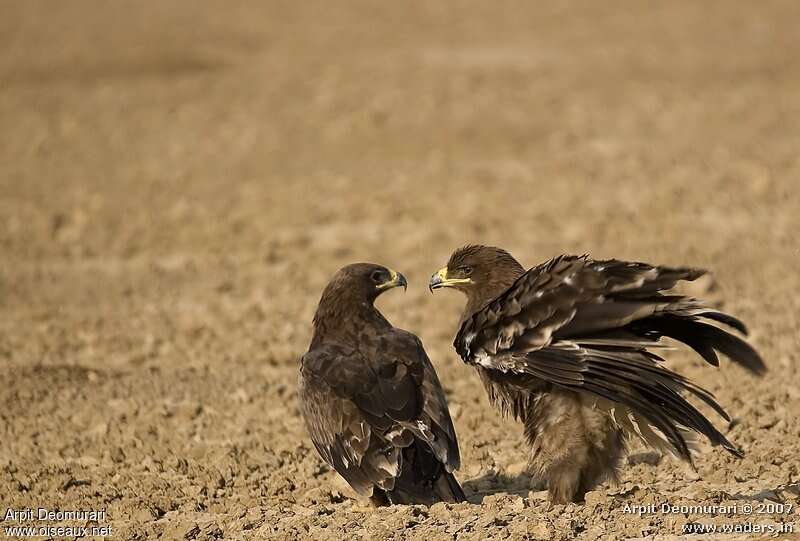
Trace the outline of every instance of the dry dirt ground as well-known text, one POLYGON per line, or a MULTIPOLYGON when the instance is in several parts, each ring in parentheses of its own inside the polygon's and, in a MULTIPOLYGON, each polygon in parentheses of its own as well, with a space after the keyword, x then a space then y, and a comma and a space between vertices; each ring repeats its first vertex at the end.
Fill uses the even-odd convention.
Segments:
POLYGON ((115 539, 515 539, 674 538, 688 521, 731 525, 800 523, 800 392, 798 388, 800 295, 800 5, 796 2, 384 2, 6 1, 0 9, 0 509, 105 510, 115 539), (746 321, 771 370, 759 381, 726 361, 718 370, 679 350, 670 356, 670 365, 714 392, 737 420, 726 433, 748 452, 743 461, 711 448, 699 460, 696 475, 671 459, 637 451, 625 466, 620 487, 602 486, 579 505, 548 507, 540 491, 520 475, 526 457, 519 425, 502 420, 489 406, 478 380, 450 348, 462 299, 453 292, 428 293, 427 280, 457 245, 476 241, 501 244, 529 266, 564 251, 708 267, 716 278, 694 287, 746 321), (378 261, 406 273, 411 288, 386 295, 378 304, 393 323, 421 335, 448 394, 464 457, 459 476, 471 500, 468 504, 372 509, 355 499, 314 453, 297 412, 296 376, 320 290, 337 267, 356 260, 378 261), (630 514, 625 504, 754 504, 753 514, 630 514), (779 513, 769 502, 795 504, 789 513, 779 513))

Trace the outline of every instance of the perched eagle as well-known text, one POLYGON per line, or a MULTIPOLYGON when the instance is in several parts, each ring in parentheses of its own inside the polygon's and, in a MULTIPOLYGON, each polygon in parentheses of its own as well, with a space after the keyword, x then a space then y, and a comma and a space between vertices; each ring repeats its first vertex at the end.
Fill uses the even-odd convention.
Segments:
POLYGON ((345 479, 359 495, 371 497, 374 504, 408 504, 465 501, 465 496, 452 472, 459 468, 459 448, 445 396, 433 367, 417 336, 392 326, 373 305, 376 298, 389 289, 408 285, 402 274, 374 264, 359 263, 347 266, 338 271, 324 290, 313 320, 314 330, 309 350, 301 359, 299 386, 302 413, 313 444, 323 459, 345 479))
POLYGON ((562 255, 527 271, 507 252, 499 248, 475 245, 454 251, 447 265, 431 277, 430 290, 451 286, 468 296, 454 345, 463 360, 477 369, 492 404, 523 422, 530 448, 529 473, 546 482, 552 502, 580 501, 586 492, 605 479, 614 479, 627 439, 636 438, 663 451, 668 451, 691 464, 694 432, 705 435, 713 445, 720 445, 737 457, 743 456, 682 394, 694 395, 730 422, 729 417, 710 393, 661 365, 663 359, 653 351, 665 346, 659 339, 667 336, 690 346, 712 365, 718 366, 717 350, 758 375, 766 370, 758 353, 743 340, 711 323, 720 323, 746 334, 746 328, 739 320, 691 298, 666 292, 681 280, 694 280, 705 273, 700 269, 660 267, 616 260, 594 261, 585 256, 562 255))

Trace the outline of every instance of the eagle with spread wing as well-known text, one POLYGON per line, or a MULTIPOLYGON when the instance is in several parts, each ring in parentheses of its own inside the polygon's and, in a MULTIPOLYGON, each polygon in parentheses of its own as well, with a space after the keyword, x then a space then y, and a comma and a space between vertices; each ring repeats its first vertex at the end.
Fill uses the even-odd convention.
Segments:
POLYGON ((452 253, 447 265, 431 277, 430 290, 447 287, 461 291, 468 297, 454 345, 464 362, 475 366, 493 404, 524 423, 524 432, 530 447, 529 472, 546 482, 552 502, 581 501, 586 492, 605 479, 614 479, 627 442, 633 438, 692 463, 693 437, 698 432, 739 458, 743 454, 685 397, 694 396, 730 422, 729 417, 710 393, 662 365, 663 359, 655 352, 664 347, 661 337, 669 337, 690 346, 713 366, 719 366, 717 351, 759 376, 766 370, 761 357, 750 345, 718 324, 746 334, 745 325, 734 317, 705 305, 702 301, 669 292, 681 280, 693 281, 706 272, 700 269, 667 267, 614 260, 596 261, 584 256, 562 255, 526 271, 506 250, 471 244, 452 253))
POLYGON ((392 288, 407 285, 403 275, 378 265, 360 263, 347 266, 338 271, 324 290, 313 320, 314 332, 308 352, 301 359, 299 385, 302 414, 313 444, 323 459, 346 480, 358 494, 370 498, 375 505, 466 501, 465 495, 453 474, 460 462, 458 443, 445 396, 433 366, 417 336, 392 326, 373 304, 380 294, 392 288))

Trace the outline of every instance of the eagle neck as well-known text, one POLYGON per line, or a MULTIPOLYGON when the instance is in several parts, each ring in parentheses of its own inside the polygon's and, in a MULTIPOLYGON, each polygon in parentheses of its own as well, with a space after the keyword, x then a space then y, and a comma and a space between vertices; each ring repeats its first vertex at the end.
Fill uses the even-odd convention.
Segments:
POLYGON ((391 324, 375 307, 370 299, 361 301, 341 302, 321 302, 313 320, 314 334, 312 340, 312 347, 323 340, 323 337, 328 337, 356 339, 361 331, 366 327, 373 328, 390 328, 391 324))
POLYGON ((487 283, 481 288, 470 292, 467 303, 463 312, 459 323, 459 327, 468 319, 476 313, 485 307, 499 296, 509 289, 524 272, 524 268, 520 267, 517 269, 510 269, 487 283))

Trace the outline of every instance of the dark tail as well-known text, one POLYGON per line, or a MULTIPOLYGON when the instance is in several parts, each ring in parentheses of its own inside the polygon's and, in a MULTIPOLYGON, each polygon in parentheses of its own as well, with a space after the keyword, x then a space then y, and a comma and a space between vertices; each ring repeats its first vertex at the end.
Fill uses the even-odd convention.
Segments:
POLYGON ((651 338, 658 336, 666 336, 682 342, 692 348, 710 364, 718 366, 719 362, 716 352, 722 353, 754 374, 761 376, 766 372, 766 365, 756 350, 745 341, 727 331, 703 321, 703 319, 715 321, 730 326, 746 335, 746 328, 742 322, 730 315, 711 310, 688 315, 677 313, 662 313, 638 320, 629 325, 631 330, 637 334, 651 338))
POLYGON ((447 471, 444 466, 433 453, 428 444, 416 439, 413 444, 403 450, 403 470, 396 480, 394 488, 389 491, 380 491, 376 488, 373 497, 374 503, 399 504, 418 504, 431 505, 438 502, 455 503, 466 501, 466 497, 461 487, 452 473, 447 471))
POLYGON ((467 501, 467 499, 462 488, 452 473, 443 469, 442 473, 435 482, 433 487, 436 495, 441 501, 449 503, 457 503, 467 501))

